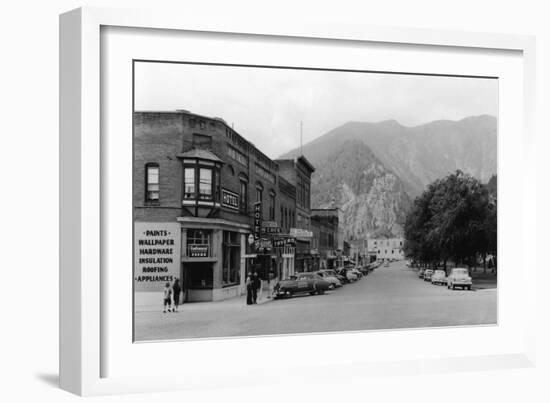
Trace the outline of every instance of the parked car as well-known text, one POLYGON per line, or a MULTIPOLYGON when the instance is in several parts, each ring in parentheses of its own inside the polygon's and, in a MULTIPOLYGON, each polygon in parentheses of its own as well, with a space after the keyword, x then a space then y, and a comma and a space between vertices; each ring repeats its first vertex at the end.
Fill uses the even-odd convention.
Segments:
POLYGON ((424 281, 430 281, 434 271, 431 269, 425 269, 423 277, 424 281))
POLYGON ((453 268, 447 278, 447 288, 454 290, 456 287, 461 287, 459 288, 471 290, 472 284, 472 278, 470 277, 466 268, 453 268))
POLYGON ((446 274, 444 270, 435 270, 431 277, 431 283, 437 285, 446 285, 447 283, 446 278, 446 274))
POLYGON ((355 267, 350 269, 353 273, 355 273, 358 278, 358 279, 363 277, 363 274, 359 268, 360 267, 355 267))
POLYGON ((329 288, 330 289, 341 287, 342 285, 341 281, 336 277, 335 273, 333 274, 325 270, 320 270, 316 272, 322 278, 330 283, 329 288))
POLYGON ((346 268, 342 268, 341 270, 340 268, 339 274, 344 275, 348 282, 352 282, 357 281, 358 278, 356 274, 351 271, 350 269, 346 268))
POLYGON ((347 282, 347 279, 342 275, 338 273, 337 272, 336 270, 332 269, 323 269, 321 270, 331 276, 335 277, 340 281, 341 285, 342 285, 347 282))
POLYGON ((314 272, 307 272, 305 273, 299 273, 287 280, 282 280, 277 283, 274 288, 274 294, 275 298, 287 297, 291 297, 296 294, 307 293, 311 295, 322 294, 329 289, 330 283, 314 272))
POLYGON ((386 260, 384 263, 384 267, 389 267, 389 262, 386 260))
POLYGON ((426 269, 420 269, 418 272, 418 277, 421 279, 423 279, 424 274, 425 270, 426 269))

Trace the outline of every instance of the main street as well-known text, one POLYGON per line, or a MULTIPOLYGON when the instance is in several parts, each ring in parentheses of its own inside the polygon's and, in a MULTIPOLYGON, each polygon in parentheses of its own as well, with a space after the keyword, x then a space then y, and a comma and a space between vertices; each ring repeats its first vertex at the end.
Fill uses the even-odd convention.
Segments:
POLYGON ((406 267, 404 261, 391 263, 389 267, 381 266, 367 276, 356 282, 322 295, 296 297, 289 299, 275 300, 256 305, 246 306, 243 298, 217 302, 184 304, 177 313, 162 313, 159 300, 159 311, 135 312, 135 341, 212 337, 221 337, 337 331, 385 329, 464 325, 495 324, 497 320, 497 289, 488 289, 467 291, 449 290, 445 287, 432 285, 419 279, 416 272, 406 267))

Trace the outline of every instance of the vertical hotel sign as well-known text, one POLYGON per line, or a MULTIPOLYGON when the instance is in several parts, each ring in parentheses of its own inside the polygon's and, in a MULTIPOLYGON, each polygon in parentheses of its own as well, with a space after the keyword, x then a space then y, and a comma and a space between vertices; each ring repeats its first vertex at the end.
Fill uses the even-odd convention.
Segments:
POLYGON ((134 279, 135 291, 162 291, 166 282, 171 282, 180 275, 180 264, 181 256, 180 252, 181 244, 181 227, 179 223, 134 222, 134 279))
POLYGON ((261 235, 262 225, 262 205, 259 201, 254 204, 254 219, 253 232, 255 251, 259 250, 260 246, 261 235))

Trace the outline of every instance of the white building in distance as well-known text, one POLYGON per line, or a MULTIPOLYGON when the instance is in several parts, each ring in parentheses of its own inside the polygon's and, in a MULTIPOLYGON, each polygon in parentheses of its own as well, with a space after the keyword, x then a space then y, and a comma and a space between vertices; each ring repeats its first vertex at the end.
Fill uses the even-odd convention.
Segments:
POLYGON ((368 246, 369 254, 372 260, 388 260, 392 259, 397 260, 402 260, 405 258, 403 249, 404 245, 404 238, 383 238, 381 239, 368 239, 368 246), (377 257, 374 259, 371 257, 377 257))

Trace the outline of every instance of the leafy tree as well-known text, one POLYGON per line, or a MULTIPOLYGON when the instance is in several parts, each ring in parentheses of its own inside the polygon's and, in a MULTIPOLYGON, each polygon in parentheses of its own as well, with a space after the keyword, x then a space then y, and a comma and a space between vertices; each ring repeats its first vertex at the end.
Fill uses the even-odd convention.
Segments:
POLYGON ((484 185, 478 180, 459 170, 454 173, 429 185, 426 191, 414 201, 414 205, 407 217, 405 225, 405 251, 410 256, 425 263, 436 263, 449 260, 471 266, 475 263, 478 255, 486 256, 487 252, 496 254, 496 188, 492 197, 489 185, 484 185))

